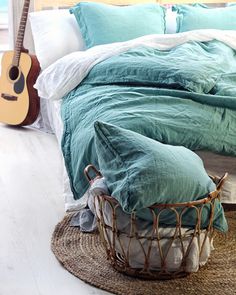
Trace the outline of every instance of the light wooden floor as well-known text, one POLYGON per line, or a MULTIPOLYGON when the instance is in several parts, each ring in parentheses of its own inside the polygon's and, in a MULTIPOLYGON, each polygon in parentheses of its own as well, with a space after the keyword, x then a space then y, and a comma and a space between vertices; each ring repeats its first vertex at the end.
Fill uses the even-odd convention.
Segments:
POLYGON ((61 267, 50 250, 50 240, 54 227, 62 218, 64 214, 64 203, 62 197, 62 179, 60 171, 61 160, 55 137, 32 129, 17 129, 0 125, 0 295, 88 295, 102 295, 109 294, 89 286, 73 276, 61 267))

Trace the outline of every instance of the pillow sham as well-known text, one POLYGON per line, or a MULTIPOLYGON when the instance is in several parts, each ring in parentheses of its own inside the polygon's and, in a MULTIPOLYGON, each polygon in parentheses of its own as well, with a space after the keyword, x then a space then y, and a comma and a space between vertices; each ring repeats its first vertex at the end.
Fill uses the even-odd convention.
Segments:
POLYGON ((176 11, 172 11, 172 8, 168 8, 167 10, 166 8, 166 14, 165 18, 166 22, 166 29, 165 33, 168 34, 172 34, 176 33, 177 27, 177 21, 176 23, 177 17, 177 13, 176 11))
POLYGON ((210 29, 231 30, 236 30, 236 6, 232 6, 221 8, 210 8, 206 6, 199 5, 195 6, 189 5, 176 5, 172 7, 175 12, 176 10, 178 14, 177 19, 177 32, 182 32, 199 29, 210 29))
MULTIPOLYGON (((153 220, 149 211, 144 209, 156 203, 176 203, 196 200, 206 197, 208 193, 215 190, 215 184, 209 177, 204 168, 202 160, 193 152, 184 147, 167 145, 151 139, 135 132, 102 122, 97 121, 94 125, 95 131, 95 144, 100 168, 102 173, 106 180, 109 189, 112 194, 119 202, 123 210, 129 213, 135 210, 141 218, 153 220)), ((215 217, 214 226, 221 231, 227 231, 227 225, 221 205, 218 201, 215 211, 215 217)), ((195 210, 188 212, 191 216, 186 216, 185 221, 187 226, 194 225, 196 221, 195 210)), ((203 210, 202 218, 203 226, 207 226, 209 219, 209 212, 203 210)), ((165 217, 163 213, 162 220, 165 223, 173 222, 170 215, 165 217)))
POLYGON ((88 48, 98 45, 126 41, 150 34, 161 34, 165 32, 165 8, 157 4, 141 4, 121 7, 97 3, 82 2, 69 10, 73 13, 78 23, 87 47, 88 48))
POLYGON ((34 42, 36 55, 40 63, 41 69, 43 70, 60 58, 70 53, 77 51, 81 51, 85 49, 85 45, 80 31, 77 23, 73 16, 70 14, 68 9, 64 9, 60 10, 48 10, 30 13, 29 16, 34 42))

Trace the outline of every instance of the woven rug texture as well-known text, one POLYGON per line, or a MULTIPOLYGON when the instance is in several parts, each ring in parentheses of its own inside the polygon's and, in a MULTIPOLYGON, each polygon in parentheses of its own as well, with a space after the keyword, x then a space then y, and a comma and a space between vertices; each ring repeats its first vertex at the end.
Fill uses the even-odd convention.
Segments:
POLYGON ((54 254, 61 264, 71 273, 82 280, 98 288, 100 288, 115 294, 124 295, 181 295, 185 294, 192 295, 207 295, 211 294, 236 295, 236 212, 227 212, 226 214, 229 225, 229 232, 225 235, 217 233, 214 239, 214 244, 215 250, 213 251, 208 263, 197 272, 187 277, 179 279, 163 281, 149 281, 133 278, 122 274, 113 269, 107 260, 105 251, 102 245, 98 234, 89 234, 81 233, 78 228, 71 227, 69 223, 72 215, 67 215, 56 227, 53 234, 51 246, 54 254))

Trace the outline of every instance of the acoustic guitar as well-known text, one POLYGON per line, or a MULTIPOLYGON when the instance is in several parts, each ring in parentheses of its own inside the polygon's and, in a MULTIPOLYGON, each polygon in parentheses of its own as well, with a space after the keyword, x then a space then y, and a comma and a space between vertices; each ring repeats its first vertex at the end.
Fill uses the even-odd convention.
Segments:
POLYGON ((20 126, 30 125, 36 120, 39 112, 40 102, 36 89, 33 88, 40 71, 40 66, 36 56, 28 54, 28 50, 24 49, 23 44, 30 3, 30 0, 25 0, 16 42, 14 51, 9 51, 3 54, 1 67, 2 71, 0 79, 0 122, 11 125, 20 126))

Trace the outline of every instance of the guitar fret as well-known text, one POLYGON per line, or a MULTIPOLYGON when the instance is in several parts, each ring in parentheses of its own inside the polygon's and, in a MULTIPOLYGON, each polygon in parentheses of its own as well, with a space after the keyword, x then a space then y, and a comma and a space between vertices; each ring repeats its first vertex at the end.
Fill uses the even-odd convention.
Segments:
POLYGON ((28 17, 29 8, 30 4, 30 0, 25 0, 24 3, 22 10, 22 13, 17 37, 15 45, 15 51, 13 59, 13 64, 17 66, 19 65, 19 63, 21 52, 22 51, 24 38, 26 25, 28 17))

